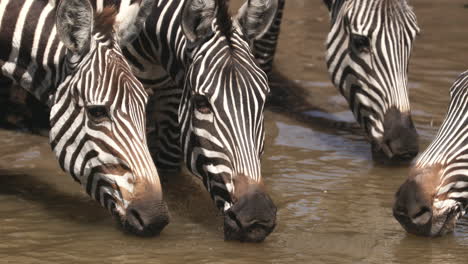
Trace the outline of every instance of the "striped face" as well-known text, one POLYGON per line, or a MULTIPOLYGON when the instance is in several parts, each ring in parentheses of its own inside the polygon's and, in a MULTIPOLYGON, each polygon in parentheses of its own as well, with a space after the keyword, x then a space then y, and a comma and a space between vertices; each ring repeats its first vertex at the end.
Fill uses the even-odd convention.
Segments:
POLYGON ((453 230, 458 219, 465 214, 468 206, 468 139, 466 131, 468 130, 468 113, 466 107, 468 99, 468 71, 461 75, 451 88, 451 99, 447 115, 436 137, 426 150, 418 158, 408 179, 400 188, 396 195, 396 200, 394 208, 394 215, 408 232, 430 236, 442 235, 453 230))
POLYGON ((52 148, 62 168, 71 174, 76 181, 80 182, 90 196, 106 207, 125 229, 138 235, 155 235, 169 222, 166 206, 163 201, 159 177, 148 150, 146 136, 145 111, 148 96, 140 82, 132 75, 131 70, 120 50, 118 39, 113 26, 116 11, 107 9, 95 17, 95 29, 91 20, 86 20, 86 10, 92 11, 90 6, 83 5, 82 0, 69 0, 57 8, 58 21, 65 17, 64 24, 56 23, 59 35, 68 49, 64 64, 65 78, 53 96, 50 118, 50 140, 52 148), (83 17, 85 21, 77 21, 78 26, 69 23, 76 23, 68 17, 83 17))
POLYGON ((418 151, 416 130, 411 119, 407 87, 407 76, 409 59, 414 39, 419 30, 416 21, 416 16, 404 0, 351 0, 349 1, 336 1, 330 4, 332 20, 332 27, 327 39, 327 65, 332 81, 346 99, 356 119, 365 130, 373 145, 374 154, 382 153, 386 158, 412 158, 418 151))
POLYGON ((216 205, 224 211, 229 209, 236 200, 235 195, 236 181, 244 181, 258 184, 261 180, 260 156, 263 152, 264 136, 263 113, 266 96, 269 91, 266 75, 255 63, 247 42, 242 35, 240 28, 236 27, 229 39, 218 30, 215 22, 213 26, 214 35, 200 47, 193 51, 193 60, 186 76, 183 100, 179 112, 182 129, 182 135, 181 140, 186 163, 190 171, 203 179, 205 185, 211 193, 216 205))

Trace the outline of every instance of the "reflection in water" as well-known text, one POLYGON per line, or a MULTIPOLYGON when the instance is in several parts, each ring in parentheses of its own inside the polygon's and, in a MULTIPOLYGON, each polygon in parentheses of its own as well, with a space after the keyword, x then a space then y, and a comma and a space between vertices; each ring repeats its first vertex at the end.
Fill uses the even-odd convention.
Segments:
MULTIPOLYGON (((278 50, 276 66, 279 71, 305 90, 300 96, 307 105, 306 115, 312 117, 309 121, 276 112, 266 112, 266 152, 263 158, 263 173, 268 191, 278 207, 278 226, 274 233, 262 244, 246 244, 223 241, 222 222, 201 183, 187 174, 165 176, 164 190, 171 214, 171 222, 159 237, 147 239, 127 235, 119 231, 106 211, 85 195, 71 177, 61 172, 45 138, 0 130, 1 155, 0 160, 0 248, 1 262, 24 263, 94 263, 98 262, 133 263, 255 263, 451 263, 466 263, 466 248, 468 244, 468 219, 462 219, 453 235, 440 238, 428 239, 406 234, 393 217, 391 210, 394 192, 407 176, 407 168, 380 167, 372 163, 368 144, 360 131, 335 128, 310 121, 322 119, 349 123, 353 120, 346 103, 331 84, 324 63, 324 42, 329 25, 327 9, 318 1, 299 0, 288 0, 278 50)), ((441 1, 433 0, 412 0, 423 33, 417 40, 410 66, 410 97, 414 118, 420 137, 422 150, 431 141, 446 112, 448 101, 448 90, 458 74, 467 68, 468 56, 466 52, 468 15, 464 0, 441 1)))

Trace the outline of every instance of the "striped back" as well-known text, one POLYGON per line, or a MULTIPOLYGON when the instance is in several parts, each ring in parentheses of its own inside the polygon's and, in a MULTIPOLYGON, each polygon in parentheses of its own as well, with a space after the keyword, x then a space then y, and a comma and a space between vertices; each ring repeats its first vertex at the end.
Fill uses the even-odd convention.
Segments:
POLYGON ((400 158, 405 159, 412 158, 418 151, 416 130, 411 119, 407 85, 407 77, 408 67, 413 41, 419 31, 415 15, 405 0, 324 0, 330 10, 332 26, 326 42, 327 55, 326 57, 327 65, 332 81, 349 103, 350 108, 359 124, 364 128, 373 146, 374 154, 382 154, 387 158, 400 158))
POLYGON ((394 211, 397 218, 404 227, 410 232, 418 234, 435 236, 444 234, 453 230, 458 219, 464 215, 468 207, 468 142, 467 138, 468 122, 468 71, 465 71, 454 83, 450 90, 451 98, 447 114, 435 138, 425 151, 417 158, 408 179, 400 188, 398 193, 394 211))

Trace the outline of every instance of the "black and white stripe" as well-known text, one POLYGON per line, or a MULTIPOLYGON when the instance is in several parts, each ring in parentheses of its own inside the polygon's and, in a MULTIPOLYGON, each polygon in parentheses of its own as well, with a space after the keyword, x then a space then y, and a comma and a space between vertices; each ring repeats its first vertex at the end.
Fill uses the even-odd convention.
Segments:
POLYGON ((327 65, 332 81, 346 99, 357 121, 365 130, 373 145, 374 154, 383 154, 387 158, 412 158, 417 152, 417 135, 411 119, 407 85, 408 80, 407 75, 409 62, 413 41, 419 30, 414 13, 405 0, 325 0, 330 12, 332 26, 326 42, 327 53, 326 57, 327 65))
MULTIPOLYGON (((365 131, 372 144, 374 158, 386 160, 408 160, 415 156, 418 150, 418 137, 411 118, 407 87, 407 69, 414 38, 419 31, 414 13, 404 0, 323 0, 330 12, 332 26, 326 42, 327 55, 326 59, 328 68, 332 81, 346 99, 357 121, 365 131)), ((262 68, 270 75, 271 71, 283 13, 284 1, 279 1, 280 8, 275 17, 275 22, 264 36, 253 43, 254 53, 262 68)), ((274 94, 281 94, 282 84, 271 83, 274 94)), ((275 102, 281 100, 273 97, 275 102)))
POLYGON ((253 41, 252 49, 255 57, 261 69, 267 73, 267 76, 271 74, 273 70, 274 56, 275 56, 280 32, 284 9, 285 4, 285 0, 278 0, 278 8, 273 22, 268 30, 262 37, 257 39, 253 41))
MULTIPOLYGON (((250 40, 263 33, 272 21, 276 7, 276 1, 250 0, 241 9, 237 17, 233 19, 228 15, 226 0, 204 0, 200 1, 186 0, 174 1, 162 0, 157 3, 139 38, 124 50, 126 56, 134 66, 136 74, 145 85, 153 90, 154 95, 151 101, 150 119, 155 118, 153 130, 154 148, 153 156, 158 167, 162 169, 171 169, 178 168, 182 159, 191 172, 201 178, 219 209, 224 212, 230 212, 228 217, 232 218, 237 213, 238 207, 253 206, 257 200, 237 206, 232 206, 245 197, 246 190, 261 185, 261 173, 260 156, 263 151, 264 138, 263 113, 266 96, 269 90, 266 74, 257 65, 249 46, 250 40)), ((243 240, 262 240, 270 233, 274 225, 269 223, 262 226, 256 238, 248 238, 249 231, 243 230, 258 220, 253 221, 235 231, 225 231, 226 237, 243 240)), ((274 212, 271 201, 267 197, 269 209, 261 208, 269 213, 274 212)), ((230 221, 228 225, 236 225, 236 221, 230 221)), ((268 216, 273 222, 275 217, 268 216)))
POLYGON ((126 228, 138 234, 146 235, 158 233, 167 223, 167 212, 163 201, 158 174, 150 156, 146 143, 146 104, 148 96, 142 85, 133 74, 121 51, 120 46, 122 40, 130 41, 138 35, 137 22, 145 12, 139 12, 140 5, 150 7, 152 3, 147 1, 121 1, 128 15, 124 20, 114 6, 107 6, 100 0, 92 4, 87 0, 68 0, 59 2, 39 0, 0 0, 0 39, 2 48, 0 55, 1 79, 8 78, 29 91, 36 97, 51 107, 50 122, 50 143, 61 167, 72 175, 74 179, 82 184, 88 194, 99 202, 116 216, 126 228), (130 32, 118 27, 131 27, 130 32))
MULTIPOLYGON (((213 19, 208 22, 210 34, 199 46, 188 40, 179 21, 182 20, 182 11, 184 4, 191 1, 159 1, 150 18, 146 21, 145 30, 135 42, 126 48, 126 55, 135 66, 137 75, 145 85, 152 88, 155 94, 155 102, 158 112, 156 125, 170 127, 171 133, 158 127, 165 135, 158 135, 158 151, 155 155, 158 168, 171 168, 179 166, 179 153, 181 148, 187 167, 195 174, 203 178, 207 187, 232 183, 232 178, 239 174, 246 175, 256 182, 260 182, 260 164, 259 157, 263 144, 263 106, 268 89, 267 78, 254 61, 247 41, 239 22, 235 21, 232 28, 232 34, 228 37, 220 28, 221 23, 217 21, 215 3, 209 0, 212 10, 213 19), (225 171, 228 178, 208 177, 210 169, 218 175, 225 171), (182 134, 179 140, 179 126, 182 134), (162 67, 156 63, 162 62, 162 67)), ((220 208, 229 208, 229 194, 220 200, 220 208)))

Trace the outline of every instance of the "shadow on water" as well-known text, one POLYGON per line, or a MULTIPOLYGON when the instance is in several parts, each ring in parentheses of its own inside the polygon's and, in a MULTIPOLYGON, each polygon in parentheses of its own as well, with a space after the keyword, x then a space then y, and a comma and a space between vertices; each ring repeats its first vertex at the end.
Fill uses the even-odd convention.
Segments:
POLYGON ((391 250, 392 261, 399 263, 466 263, 466 259, 462 260, 460 258, 460 252, 465 252, 467 244, 466 241, 466 226, 468 221, 468 217, 463 217, 458 223, 454 234, 450 234, 445 236, 432 238, 422 237, 406 233, 403 233, 395 242, 391 250))
MULTIPOLYGON (((313 91, 308 90, 296 82, 287 78, 285 75, 274 69, 269 76, 270 89, 271 89, 267 102, 268 109, 277 114, 287 117, 300 123, 302 127, 307 127, 317 132, 327 133, 327 136, 334 135, 347 137, 348 136, 354 136, 353 140, 363 140, 370 145, 362 128, 355 121, 342 120, 343 118, 311 103, 306 99, 313 91)), ((394 159, 390 160, 382 155, 377 155, 372 157, 372 162, 379 166, 393 167, 408 166, 412 160, 398 160, 394 159)), ((334 141, 343 141, 338 138, 333 138, 334 141)))
POLYGON ((305 99, 310 92, 296 82, 287 78, 284 74, 274 69, 273 72, 269 75, 270 93, 267 103, 268 109, 274 112, 291 118, 313 129, 329 132, 338 130, 364 136, 364 133, 357 123, 342 121, 337 117, 325 110, 312 104, 305 99))
POLYGON ((53 185, 39 179, 35 176, 24 174, 12 173, 6 170, 0 169, 0 195, 11 195, 23 200, 29 201, 40 205, 42 208, 55 217, 68 221, 83 223, 99 224, 103 219, 111 217, 109 213, 101 207, 98 203, 83 195, 74 195, 58 189, 53 185))
POLYGON ((186 171, 184 170, 179 173, 167 173, 167 172, 160 174, 162 179, 162 185, 164 192, 164 198, 168 205, 170 212, 177 215, 177 217, 182 217, 190 222, 200 224, 214 231, 222 231, 222 216, 214 204, 208 192, 200 180, 186 171))
POLYGON ((49 110, 47 106, 37 100, 37 99, 24 89, 18 86, 12 84, 11 80, 0 79, 0 127, 8 129, 13 129, 25 131, 44 136, 48 134, 49 124, 49 110))
MULTIPOLYGON (((308 95, 314 92, 306 89, 296 82, 287 78, 287 77, 278 71, 274 70, 269 77, 271 91, 267 101, 267 105, 268 109, 276 114, 280 115, 297 122, 300 130, 311 129, 311 131, 304 131, 296 135, 308 135, 309 141, 314 142, 318 145, 322 145, 327 142, 329 143, 328 149, 332 148, 341 142, 346 146, 353 146, 352 142, 345 143, 348 141, 361 141, 369 145, 369 149, 365 152, 371 152, 370 145, 364 132, 356 122, 345 120, 341 117, 311 103, 307 99, 308 95)), ((407 166, 412 161, 404 160, 389 160, 383 157, 374 156, 371 159, 374 164, 379 166, 394 167, 407 166)), ((349 150, 356 155, 360 155, 364 152, 349 150)), ((354 120, 350 111, 347 110, 352 120, 354 120)), ((285 126, 278 123, 277 126, 285 126)), ((364 154, 366 158, 369 154, 364 154)), ((287 130, 295 130, 293 128, 287 130)))
MULTIPOLYGON (((86 195, 80 193, 74 194, 58 189, 57 186, 41 180, 36 176, 25 174, 21 174, 2 169, 0 169, 0 196, 14 196, 19 199, 28 201, 39 205, 50 214, 57 218, 82 224, 87 223, 94 225, 112 218, 105 208, 101 207, 98 203, 86 195)), ((204 187, 197 179, 193 179, 191 175, 181 173, 178 175, 172 175, 163 183, 164 197, 169 206, 170 212, 191 222, 203 224, 208 228, 216 227, 222 229, 221 217, 204 187)), ((74 183, 76 188, 81 188, 80 184, 74 183)), ((106 225, 109 223, 104 223, 101 225, 106 225)))

